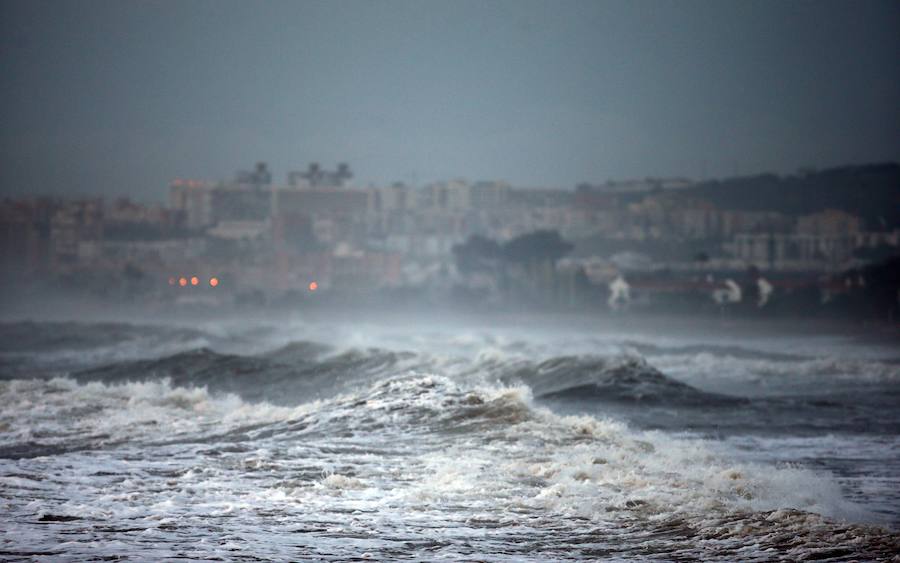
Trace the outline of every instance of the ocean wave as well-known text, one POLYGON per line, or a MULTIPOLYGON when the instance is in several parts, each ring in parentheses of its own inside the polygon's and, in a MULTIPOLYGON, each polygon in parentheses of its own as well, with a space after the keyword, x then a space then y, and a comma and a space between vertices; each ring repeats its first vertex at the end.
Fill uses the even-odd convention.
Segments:
POLYGON ((690 381, 735 382, 746 384, 785 384, 806 383, 820 379, 841 382, 872 383, 900 381, 900 364, 894 361, 828 356, 790 360, 715 354, 705 351, 692 354, 664 354, 652 356, 653 363, 669 373, 677 373, 680 378, 690 381))
POLYGON ((373 379, 390 372, 414 367, 420 363, 413 354, 374 349, 336 351, 329 347, 311 342, 299 341, 263 353, 246 355, 218 352, 208 348, 198 348, 151 360, 129 360, 78 371, 72 375, 77 381, 100 381, 108 383, 169 379, 174 386, 190 386, 205 387, 217 393, 234 393, 247 400, 272 402, 282 405, 293 405, 318 398, 330 396, 361 381, 373 379))
POLYGON ((111 447, 135 440, 151 440, 176 436, 199 436, 220 431, 222 427, 283 418, 294 410, 261 403, 250 403, 233 394, 212 394, 204 387, 173 385, 170 379, 106 384, 98 381, 80 383, 73 378, 59 377, 48 380, 33 379, 0 382, 0 398, 5 406, 0 413, 0 457, 13 458, 32 457, 111 447))
POLYGON ((536 396, 547 398, 564 398, 586 400, 602 400, 711 407, 734 404, 742 399, 719 394, 708 393, 666 376, 642 358, 633 356, 621 356, 608 358, 591 356, 562 356, 548 359, 538 363, 524 362, 506 369, 503 378, 509 381, 521 380, 532 388, 536 396))
POLYGON ((12 322, 0 324, 0 364, 4 368, 0 377, 7 378, 40 375, 54 375, 91 366, 97 366, 143 358, 153 358, 209 345, 216 340, 206 333, 192 328, 121 323, 43 322, 12 322))
MULTIPOLYGON (((34 444, 63 446, 78 437, 88 440, 80 449, 40 450, 37 456, 18 456, 14 463, 0 461, 0 492, 16 522, 35 522, 17 541, 48 547, 41 533, 50 514, 54 526, 94 527, 106 537, 128 538, 108 529, 111 519, 144 529, 156 545, 225 517, 234 525, 262 526, 320 540, 294 556, 321 557, 338 542, 378 536, 370 548, 382 558, 412 534, 460 556, 473 556, 464 542, 445 538, 493 532, 497 548, 510 557, 561 557, 549 544, 536 543, 538 537, 578 538, 588 525, 594 551, 579 551, 581 555, 673 557, 677 553, 711 560, 783 556, 788 559, 838 552, 851 542, 854 557, 871 558, 892 554, 900 545, 896 537, 878 528, 840 522, 866 520, 866 513, 844 500, 839 487, 830 477, 802 469, 731 462, 710 443, 636 430, 620 422, 589 416, 561 416, 536 404, 530 386, 493 383, 472 384, 440 375, 408 373, 388 376, 327 399, 286 407, 192 386, 175 386, 170 379, 109 383, 63 379, 0 382, 0 398, 5 405, 0 422, 0 450, 7 453, 34 444), (177 531, 159 524, 177 505, 180 515, 177 531), (435 527, 445 530, 440 541, 431 532, 435 527), (522 539, 522 530, 531 530, 532 539, 522 539)), ((157 554, 131 543, 135 556, 157 554)))
MULTIPOLYGON (((527 386, 536 398, 565 412, 584 411, 623 417, 644 428, 682 428, 712 432, 792 432, 815 435, 824 431, 870 432, 897 432, 895 419, 880 414, 897 396, 887 389, 873 395, 855 379, 830 379, 847 383, 838 393, 833 385, 808 387, 818 377, 798 374, 799 365, 813 371, 820 360, 794 361, 721 357, 705 352, 693 355, 654 356, 651 361, 633 354, 602 356, 592 354, 551 356, 542 360, 529 359, 522 354, 492 347, 471 357, 431 352, 418 353, 371 347, 343 349, 298 339, 252 354, 223 353, 205 347, 150 360, 131 360, 75 372, 77 381, 127 382, 132 381, 157 381, 167 377, 175 387, 204 387, 215 393, 237 395, 246 401, 263 402, 289 407, 316 400, 328 399, 384 379, 406 374, 427 373, 445 376, 469 386, 486 385, 527 386), (780 370, 782 377, 761 375, 767 370, 780 370)), ((895 370, 896 364, 879 364, 895 370)))
POLYGON ((605 357, 587 355, 551 357, 542 361, 533 361, 498 353, 482 354, 473 359, 433 354, 419 354, 375 348, 339 350, 311 342, 297 341, 262 354, 244 355, 219 353, 207 348, 196 349, 153 360, 131 360, 80 371, 75 374, 77 380, 113 382, 169 378, 176 386, 206 386, 214 391, 236 393, 247 399, 272 401, 282 404, 291 404, 312 398, 325 398, 360 383, 400 373, 426 372, 447 375, 463 381, 528 385, 538 398, 600 401, 695 407, 713 407, 736 404, 744 399, 704 391, 665 375, 641 358, 633 355, 605 357))

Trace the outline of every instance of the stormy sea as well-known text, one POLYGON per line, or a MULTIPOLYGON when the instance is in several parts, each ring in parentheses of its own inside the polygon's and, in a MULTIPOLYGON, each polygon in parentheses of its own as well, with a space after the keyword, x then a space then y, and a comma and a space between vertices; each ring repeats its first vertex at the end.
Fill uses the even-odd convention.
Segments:
POLYGON ((492 561, 613 560, 715 561, 890 560, 900 554, 900 363, 896 341, 814 330, 792 331, 712 322, 702 331, 673 320, 665 323, 519 318, 491 321, 379 322, 318 317, 281 320, 3 322, 0 329, 0 556, 4 560, 476 560, 492 561))

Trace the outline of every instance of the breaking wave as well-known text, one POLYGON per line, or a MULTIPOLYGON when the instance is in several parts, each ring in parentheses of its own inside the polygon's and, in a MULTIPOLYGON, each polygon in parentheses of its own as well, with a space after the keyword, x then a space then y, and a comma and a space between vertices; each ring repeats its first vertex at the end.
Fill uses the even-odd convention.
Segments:
MULTIPOLYGON (((624 556, 674 557, 678 553, 706 559, 791 559, 848 555, 870 558, 893 555, 900 547, 896 537, 881 529, 842 522, 866 519, 861 509, 844 501, 839 487, 827 477, 804 469, 731 463, 707 443, 636 430, 616 421, 586 416, 561 416, 534 404, 530 387, 493 384, 470 386, 444 376, 411 374, 385 378, 353 392, 290 407, 246 401, 234 394, 213 393, 203 387, 174 385, 169 377, 151 381, 108 383, 61 379, 0 382, 0 397, 4 402, 0 456, 17 459, 14 465, 3 462, 0 482, 21 536, 9 538, 4 550, 42 545, 41 525, 68 526, 113 540, 133 542, 137 557, 165 556, 154 547, 226 516, 242 525, 263 525, 306 534, 321 541, 303 546, 293 557, 347 556, 362 537, 374 557, 389 557, 412 542, 422 555, 470 556, 478 551, 465 539, 490 533, 498 555, 510 557, 624 556), (178 528, 167 527, 165 514, 177 504, 182 515, 178 528), (113 517, 125 518, 140 537, 109 526, 113 517), (136 467, 131 459, 139 450, 149 456, 136 467), (582 537, 571 553, 560 546, 582 537), (447 531, 435 537, 430 531, 439 526, 447 531), (28 416, 28 428, 15 424, 28 416)), ((90 549, 115 549, 115 541, 103 545, 67 544, 67 553, 76 557, 90 549)), ((201 362, 207 366, 235 360, 228 356, 212 356, 201 362)), ((267 556, 286 555, 274 541, 267 556)), ((211 556, 218 551, 211 547, 192 556, 211 556)))
POLYGON ((896 464, 897 420, 886 415, 896 403, 897 362, 844 357, 824 358, 757 352, 737 346, 658 346, 627 341, 563 343, 470 333, 334 338, 356 346, 339 348, 305 340, 310 331, 273 332, 265 327, 191 329, 57 323, 51 326, 15 323, 0 326, 6 342, 0 353, 0 499, 6 512, 0 558, 269 559, 488 559, 492 560, 639 559, 733 561, 887 559, 900 552, 898 535, 874 524, 896 521, 896 464), (849 461, 848 477, 839 479, 819 460, 847 461, 827 448, 852 448, 861 439, 865 461, 849 461), (750 455, 761 449, 792 461, 807 451, 815 470, 750 455), (846 483, 862 483, 849 494, 846 483), (860 470, 875 477, 861 482, 860 470))
POLYGON ((76 380, 109 382, 169 378, 175 386, 206 386, 215 391, 236 393, 250 400, 266 400, 282 404, 328 396, 353 384, 399 373, 444 373, 466 381, 527 385, 539 398, 566 398, 634 403, 708 407, 733 404, 743 399, 703 391, 666 376, 639 357, 559 356, 536 362, 527 360, 490 357, 480 357, 472 361, 452 357, 391 351, 373 348, 335 352, 327 347, 309 342, 294 342, 270 352, 247 356, 219 353, 207 348, 191 350, 159 359, 121 362, 80 371, 75 374, 76 380))

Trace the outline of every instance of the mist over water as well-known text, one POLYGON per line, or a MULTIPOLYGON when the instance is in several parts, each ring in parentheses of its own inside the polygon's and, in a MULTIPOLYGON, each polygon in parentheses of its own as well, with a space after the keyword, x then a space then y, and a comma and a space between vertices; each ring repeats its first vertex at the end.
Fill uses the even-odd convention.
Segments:
POLYGON ((300 0, 82 1, 4 0, 0 8, 0 561, 111 561, 890 561, 900 563, 900 205, 900 2, 885 0, 852 1, 464 0, 300 0))
POLYGON ((396 318, 311 315, 278 320, 7 322, 0 325, 0 501, 3 507, 2 558, 46 559, 116 557, 135 559, 418 559, 552 560, 585 558, 738 560, 887 559, 898 553, 900 514, 900 367, 893 342, 743 324, 550 317, 445 318, 433 323, 396 318))

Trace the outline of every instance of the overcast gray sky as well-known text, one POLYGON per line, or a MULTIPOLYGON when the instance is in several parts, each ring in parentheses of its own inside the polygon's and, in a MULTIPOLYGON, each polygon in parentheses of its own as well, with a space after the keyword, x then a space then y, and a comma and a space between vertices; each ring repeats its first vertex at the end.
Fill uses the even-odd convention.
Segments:
POLYGON ((223 179, 259 160, 268 161, 281 182, 286 172, 316 160, 329 168, 339 161, 350 162, 360 183, 454 178, 505 179, 517 185, 570 187, 578 182, 653 175, 717 176, 900 159, 900 2, 698 1, 556 2, 506 1, 388 2, 110 1, 1 1, 0 8, 0 79, 2 83, 2 169, 0 187, 4 192, 125 193, 144 200, 161 199, 172 177, 223 179))

